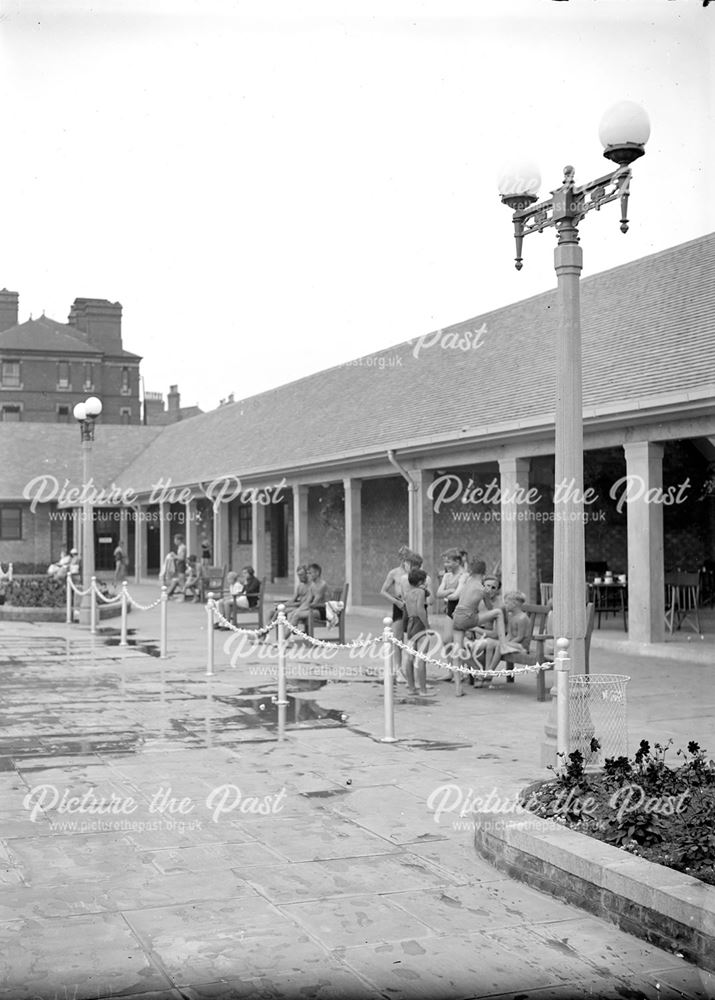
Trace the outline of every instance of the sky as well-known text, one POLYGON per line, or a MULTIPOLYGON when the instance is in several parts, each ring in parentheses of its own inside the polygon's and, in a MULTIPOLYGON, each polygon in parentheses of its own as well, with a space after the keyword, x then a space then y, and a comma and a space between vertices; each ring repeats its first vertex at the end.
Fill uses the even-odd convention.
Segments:
POLYGON ((516 154, 539 164, 543 196, 561 183, 564 164, 574 164, 578 184, 609 172, 597 134, 602 113, 618 100, 634 100, 647 110, 653 128, 645 156, 634 165, 628 235, 620 234, 618 203, 589 214, 580 227, 585 277, 715 230, 715 7, 696 0, 497 0, 314 0, 310 3, 226 0, 3 0, 0 29, 2 219, 0 285, 20 293, 20 321, 42 313, 64 322, 75 296, 122 302, 124 347, 141 355, 146 390, 163 391, 178 383, 183 404, 211 409, 231 392, 239 399, 553 288, 553 231, 525 239, 523 271, 515 272, 511 218, 496 192, 500 166, 516 154))

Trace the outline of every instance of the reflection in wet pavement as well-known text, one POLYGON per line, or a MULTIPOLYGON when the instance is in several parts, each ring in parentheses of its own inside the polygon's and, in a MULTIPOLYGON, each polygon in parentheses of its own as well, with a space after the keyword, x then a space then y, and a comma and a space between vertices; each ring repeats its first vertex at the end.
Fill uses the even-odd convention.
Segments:
POLYGON ((290 679, 284 713, 278 709, 276 681, 257 686, 238 687, 236 674, 207 678, 198 663, 195 670, 168 660, 158 660, 156 644, 132 640, 119 651, 119 635, 99 635, 95 636, 7 639, 3 643, 1 668, 3 700, 0 716, 0 770, 8 770, 14 757, 136 752, 160 749, 200 748, 237 743, 277 740, 286 730, 345 726, 347 715, 339 709, 321 707, 318 700, 320 690, 331 681, 290 679))

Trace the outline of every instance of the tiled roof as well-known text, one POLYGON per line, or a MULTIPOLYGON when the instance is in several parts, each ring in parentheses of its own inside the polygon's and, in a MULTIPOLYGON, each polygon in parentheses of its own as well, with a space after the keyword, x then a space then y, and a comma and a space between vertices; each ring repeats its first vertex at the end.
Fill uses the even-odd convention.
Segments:
MULTIPOLYGON (((483 328, 480 347, 466 351, 435 346, 419 349, 417 341, 404 343, 167 427, 164 431, 120 476, 134 488, 155 482, 158 470, 175 483, 195 482, 232 472, 241 476, 262 469, 286 470, 336 455, 378 450, 438 434, 459 439, 465 427, 474 435, 486 424, 554 420, 556 292, 552 290, 463 322, 443 332, 460 335, 483 328)), ((715 233, 582 280, 583 381, 584 406, 621 404, 624 410, 635 410, 642 401, 678 392, 706 393, 715 383, 715 233)))
POLYGON ((43 315, 40 319, 30 320, 10 328, 0 333, 0 350, 60 352, 60 353, 101 354, 100 350, 78 337, 75 328, 57 322, 43 315))
MULTIPOLYGON (((466 351, 437 346, 420 348, 417 339, 165 427, 98 426, 96 479, 138 491, 150 489, 160 477, 177 485, 205 481, 229 473, 245 476, 256 470, 287 471, 333 457, 380 452, 439 435, 454 441, 474 437, 501 423, 544 424, 554 423, 556 292, 550 291, 447 328, 443 333, 461 335, 483 329, 478 348, 466 351)), ((584 406, 633 412, 666 396, 678 402, 715 392, 715 233, 697 239, 582 281, 583 372, 584 406)), ((58 477, 78 478, 79 446, 77 427, 12 423, 0 427, 0 496, 19 497, 26 481, 46 468, 58 477)))
MULTIPOLYGON (((26 486, 31 480, 41 476, 55 476, 61 488, 67 478, 75 486, 82 482, 80 433, 78 425, 33 423, 0 423, 0 500, 21 499, 26 486)), ((110 486, 120 470, 132 462, 162 430, 153 427, 97 424, 95 445, 92 451, 92 477, 98 488, 110 486)), ((48 480, 47 489, 53 485, 48 480)))
MULTIPOLYGON (((63 324, 43 315, 42 317, 19 324, 0 333, 0 351, 13 351, 17 352, 32 351, 52 353, 69 353, 87 355, 101 355, 105 352, 81 338, 76 328, 67 324, 63 324)), ((112 352, 112 356, 139 360, 140 356, 124 350, 112 352)))

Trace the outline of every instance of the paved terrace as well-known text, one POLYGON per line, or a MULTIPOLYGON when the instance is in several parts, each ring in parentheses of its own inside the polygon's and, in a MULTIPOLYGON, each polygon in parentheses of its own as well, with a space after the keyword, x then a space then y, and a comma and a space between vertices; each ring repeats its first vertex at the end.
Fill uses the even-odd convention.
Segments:
MULTIPOLYGON (((435 696, 418 701, 398 692, 396 745, 382 744, 382 689, 375 676, 377 661, 340 654, 329 665, 343 675, 329 682, 290 680, 289 728, 279 742, 271 697, 276 684, 259 649, 222 648, 230 634, 216 631, 216 675, 205 677, 205 609, 172 601, 169 607, 169 660, 158 659, 159 612, 132 612, 133 646, 119 650, 114 619, 96 639, 75 625, 3 625, 0 843, 2 898, 0 905, 0 997, 91 998, 114 996, 153 998, 403 997, 444 998, 703 998, 715 996, 714 977, 575 908, 507 878, 475 856, 468 808, 470 797, 490 794, 507 806, 515 792, 540 776, 539 749, 549 705, 536 703, 534 676, 453 697, 452 685, 435 680, 435 696), (442 785, 451 785, 466 814, 433 812, 442 785), (88 794, 84 812, 68 812, 67 797, 88 794), (100 797, 124 813, 86 811, 100 797)), ((682 656, 629 656, 610 647, 605 628, 593 645, 593 670, 628 673, 631 745, 640 739, 713 742, 712 656, 707 643, 684 643, 682 656)), ((381 609, 363 609, 349 616, 349 638, 380 629, 381 609)), ((131 587, 138 600, 149 603, 157 588, 131 587)))

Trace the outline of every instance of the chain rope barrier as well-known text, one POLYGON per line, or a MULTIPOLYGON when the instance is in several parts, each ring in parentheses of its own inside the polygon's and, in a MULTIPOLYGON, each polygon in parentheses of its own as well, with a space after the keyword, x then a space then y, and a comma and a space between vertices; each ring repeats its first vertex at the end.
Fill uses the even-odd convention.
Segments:
POLYGON ((549 661, 532 665, 522 665, 509 669, 505 668, 488 670, 440 660, 436 659, 397 639, 394 635, 390 634, 387 639, 394 645, 421 660, 447 670, 456 671, 482 679, 489 677, 508 676, 524 673, 537 673, 543 671, 549 671, 554 669, 554 663, 549 661))
POLYGON ((271 631, 275 623, 255 629, 248 629, 233 625, 230 621, 225 618, 218 609, 216 601, 211 597, 207 602, 207 607, 211 609, 216 620, 215 624, 219 624, 225 629, 234 632, 253 636, 257 638, 262 638, 271 631))
POLYGON ((85 590, 83 590, 76 585, 72 579, 72 576, 68 574, 66 578, 69 586, 75 594, 81 597, 89 596, 92 590, 92 585, 85 590))
POLYGON ((93 585, 96 595, 103 603, 108 605, 113 604, 119 603, 122 599, 121 593, 114 596, 110 598, 105 596, 97 585, 95 580, 93 585))

